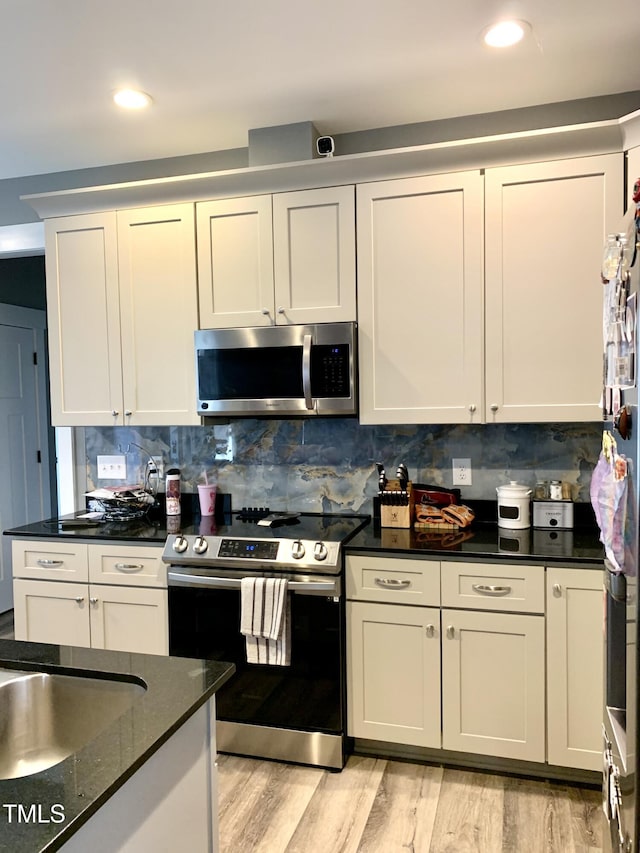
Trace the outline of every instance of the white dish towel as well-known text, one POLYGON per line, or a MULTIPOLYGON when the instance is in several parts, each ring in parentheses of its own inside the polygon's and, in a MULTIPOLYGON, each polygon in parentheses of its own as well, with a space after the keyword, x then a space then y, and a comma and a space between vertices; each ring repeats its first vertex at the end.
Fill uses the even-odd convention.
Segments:
POLYGON ((241 578, 241 633, 245 636, 247 659, 248 663, 255 663, 279 665, 290 665, 290 603, 288 593, 288 581, 284 578, 248 578, 241 578))

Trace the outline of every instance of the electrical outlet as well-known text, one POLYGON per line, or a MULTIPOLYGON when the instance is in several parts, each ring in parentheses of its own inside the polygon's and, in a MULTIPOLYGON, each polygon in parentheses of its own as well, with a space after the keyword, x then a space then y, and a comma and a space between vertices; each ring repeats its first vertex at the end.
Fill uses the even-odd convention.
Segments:
POLYGON ((97 455, 97 475, 98 479, 126 479, 126 457, 123 455, 97 455))
POLYGON ((153 462, 153 467, 151 460, 148 460, 147 467, 149 468, 156 467, 158 480, 164 476, 164 462, 162 456, 152 456, 153 462))
POLYGON ((454 458, 452 461, 452 482, 453 486, 468 486, 472 485, 472 479, 471 458, 454 458))

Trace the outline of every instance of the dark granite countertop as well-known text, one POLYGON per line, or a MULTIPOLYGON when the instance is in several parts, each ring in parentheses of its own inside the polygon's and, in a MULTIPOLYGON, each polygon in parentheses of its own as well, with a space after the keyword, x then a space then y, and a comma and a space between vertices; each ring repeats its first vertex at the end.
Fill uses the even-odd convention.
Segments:
POLYGON ((533 561, 551 564, 575 563, 600 569, 603 565, 604 553, 596 531, 592 529, 559 530, 530 528, 522 530, 508 530, 488 522, 475 522, 468 528, 449 533, 439 531, 381 528, 378 523, 372 523, 356 534, 345 547, 346 553, 381 552, 418 556, 449 557, 457 559, 502 559, 512 561, 533 561))
POLYGON ((165 543, 168 534, 166 517, 154 519, 146 517, 130 521, 86 522, 80 517, 83 513, 75 513, 56 518, 48 519, 5 530, 4 535, 11 536, 31 537, 43 539, 49 538, 96 541, 127 541, 142 544, 165 543), (76 527, 64 527, 65 523, 83 525, 76 527))
POLYGON ((131 708, 104 729, 85 747, 53 767, 27 777, 0 781, 0 850, 15 853, 58 850, 170 736, 231 677, 235 670, 234 665, 221 662, 107 651, 4 640, 0 640, 0 667, 74 674, 81 669, 85 675, 114 674, 146 684, 146 692, 137 698, 131 708), (20 804, 27 809, 34 804, 41 821, 18 822, 15 817, 18 810, 7 808, 7 804, 20 804), (55 804, 55 816, 64 808, 64 823, 45 822, 55 804))

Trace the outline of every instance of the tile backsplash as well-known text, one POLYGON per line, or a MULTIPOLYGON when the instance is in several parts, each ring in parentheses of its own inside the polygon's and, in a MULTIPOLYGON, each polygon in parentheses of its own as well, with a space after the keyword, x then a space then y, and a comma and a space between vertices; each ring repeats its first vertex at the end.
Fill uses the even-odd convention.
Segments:
POLYGON ((371 511, 371 500, 377 491, 376 462, 381 461, 391 477, 398 463, 405 462, 413 482, 452 487, 452 458, 470 458, 473 484, 462 489, 463 500, 496 500, 496 487, 511 480, 532 486, 537 479, 559 479, 570 483, 574 501, 588 502, 590 478, 600 450, 602 425, 598 423, 484 425, 432 425, 362 426, 355 418, 307 420, 238 419, 223 425, 195 427, 85 428, 84 441, 87 489, 113 483, 97 479, 97 455, 126 454, 128 482, 141 482, 147 458, 139 446, 155 457, 162 456, 165 468, 180 468, 184 492, 194 492, 198 482, 204 482, 203 472, 224 491, 232 494, 233 507, 267 505, 271 508, 322 512, 371 511))

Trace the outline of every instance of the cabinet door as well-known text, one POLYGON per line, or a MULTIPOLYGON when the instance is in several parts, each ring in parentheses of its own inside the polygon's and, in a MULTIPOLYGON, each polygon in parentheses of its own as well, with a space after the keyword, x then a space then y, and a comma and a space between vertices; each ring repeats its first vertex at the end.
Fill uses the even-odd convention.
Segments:
POLYGON ((89 598, 87 584, 16 579, 13 583, 14 591, 14 623, 15 639, 32 642, 40 642, 85 647, 90 647, 89 598))
POLYGON ((168 654, 168 599, 166 590, 104 585, 90 585, 91 646, 95 648, 155 654, 168 654))
POLYGON ((194 356, 194 332, 198 326, 194 209, 193 203, 120 211, 117 215, 125 425, 197 425, 194 356))
POLYGON ((205 202, 196 205, 198 258, 198 277, 200 328, 225 328, 270 325, 275 324, 274 297, 272 206, 270 195, 205 202))
POLYGON ((602 572, 596 569, 547 569, 547 691, 548 761, 552 764, 600 771, 602 764, 603 655, 603 593, 602 572))
POLYGON ((482 421, 483 377, 483 182, 479 172, 461 173, 366 184, 357 187, 357 236, 360 375, 360 420, 364 423, 478 423, 482 421))
POLYGON ((438 609, 430 608, 347 601, 348 695, 348 732, 350 736, 425 747, 440 748, 440 615, 438 609))
POLYGON ((622 213, 622 155, 609 155, 486 170, 486 386, 487 418, 488 422, 584 421, 601 419, 600 399, 602 380, 602 291, 599 274, 606 233, 617 230, 622 213))
POLYGON ((443 747, 447 749, 508 758, 541 762, 545 761, 545 740, 544 617, 524 615, 446 609, 442 611, 442 687, 443 747))
POLYGON ((121 421, 123 408, 118 279, 118 256, 115 212, 48 219, 45 223, 47 306, 51 396, 51 419, 54 426, 95 425, 113 425, 121 421))
POLYGON ((353 185, 279 194, 273 195, 274 264, 276 324, 352 321, 356 319, 355 247, 355 206, 353 185))

